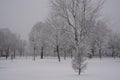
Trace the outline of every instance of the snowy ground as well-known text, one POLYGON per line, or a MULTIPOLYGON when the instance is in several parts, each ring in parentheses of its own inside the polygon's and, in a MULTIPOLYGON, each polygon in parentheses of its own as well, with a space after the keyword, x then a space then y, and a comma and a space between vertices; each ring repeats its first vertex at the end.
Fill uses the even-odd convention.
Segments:
POLYGON ((27 58, 29 59, 17 59, 12 61, 10 60, 6 60, 4 59, 0 60, 0 80, 120 80, 120 59, 105 58, 101 60, 97 58, 92 59, 88 61, 88 66, 86 70, 80 76, 75 72, 74 71, 71 66, 71 59, 63 60, 59 63, 56 59, 49 59, 51 58, 43 59, 44 60, 37 59, 36 61, 32 61, 34 60, 27 58))

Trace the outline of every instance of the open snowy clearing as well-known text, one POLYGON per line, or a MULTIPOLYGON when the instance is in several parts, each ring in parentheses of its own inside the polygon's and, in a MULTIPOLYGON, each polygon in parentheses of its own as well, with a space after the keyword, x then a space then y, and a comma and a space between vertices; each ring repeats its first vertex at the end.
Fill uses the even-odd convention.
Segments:
POLYGON ((97 58, 92 59, 88 60, 88 66, 86 70, 80 76, 72 69, 71 64, 71 59, 63 60, 59 63, 57 60, 52 58, 52 59, 49 58, 41 60, 42 59, 38 59, 35 61, 31 60, 31 58, 27 58, 29 59, 17 59, 12 61, 10 60, 0 60, 0 80, 120 80, 120 59, 104 58, 101 60, 97 58))

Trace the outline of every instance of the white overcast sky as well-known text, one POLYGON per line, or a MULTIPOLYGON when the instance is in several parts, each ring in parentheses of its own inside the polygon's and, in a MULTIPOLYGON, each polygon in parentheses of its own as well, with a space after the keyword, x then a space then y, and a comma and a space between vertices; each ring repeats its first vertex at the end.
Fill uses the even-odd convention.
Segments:
MULTIPOLYGON (((15 33, 16 33, 20 34, 22 38, 27 40, 28 39, 28 35, 30 31, 34 24, 40 21, 43 21, 44 22, 48 14, 49 10, 49 4, 48 6, 49 0, 0 0, 0 28, 10 28, 10 30, 11 30, 15 33)), ((103 9, 103 13, 106 18, 106 20, 108 20, 111 25, 112 29, 115 31, 120 32, 120 0, 107 0, 104 5, 103 9)))

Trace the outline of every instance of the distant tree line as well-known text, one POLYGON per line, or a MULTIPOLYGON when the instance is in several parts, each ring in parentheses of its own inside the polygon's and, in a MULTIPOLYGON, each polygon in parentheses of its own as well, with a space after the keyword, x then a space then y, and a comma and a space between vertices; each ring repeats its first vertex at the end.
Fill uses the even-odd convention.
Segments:
POLYGON ((7 60, 8 57, 12 57, 10 58, 13 59, 17 56, 15 55, 24 56, 25 41, 19 38, 21 37, 17 35, 16 34, 11 32, 8 28, 1 28, 0 31, 0 57, 6 57, 7 60))

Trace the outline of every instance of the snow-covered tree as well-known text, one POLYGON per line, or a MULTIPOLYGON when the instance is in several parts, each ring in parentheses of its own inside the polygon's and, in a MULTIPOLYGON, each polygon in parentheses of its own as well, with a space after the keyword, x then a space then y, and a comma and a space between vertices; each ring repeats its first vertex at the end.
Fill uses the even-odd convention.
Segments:
MULTIPOLYGON (((83 62, 82 58, 84 58, 83 55, 83 53, 82 52, 78 52, 81 51, 78 49, 82 49, 84 50, 81 45, 82 44, 86 44, 85 41, 86 43, 86 39, 88 35, 93 27, 92 25, 96 23, 93 23, 97 20, 99 9, 100 11, 101 6, 103 3, 103 1, 101 0, 97 1, 87 0, 51 0, 52 12, 53 15, 54 13, 55 17, 58 16, 61 18, 62 18, 63 21, 67 23, 68 26, 69 24, 68 28, 69 26, 72 30, 72 33, 74 33, 74 40, 75 46, 76 50, 75 48, 76 54, 74 55, 76 55, 74 59, 78 60, 80 66, 81 64, 82 66, 82 62, 83 62), (77 57, 80 59, 75 58, 77 57), (79 54, 79 58, 78 56, 79 54), (82 61, 80 61, 81 59, 82 61)), ((80 72, 82 71, 77 71, 80 72)), ((80 68, 82 67, 78 67, 80 68)), ((80 70, 82 69, 78 69, 80 70)))
POLYGON ((88 38, 89 42, 89 43, 92 55, 95 56, 99 56, 101 59, 103 52, 106 52, 104 51, 105 49, 106 47, 107 49, 107 44, 108 38, 109 28, 108 30, 107 24, 101 21, 97 21, 97 23, 93 26, 95 26, 92 31, 89 35, 89 40, 88 38))
POLYGON ((50 42, 53 44, 51 44, 54 49, 54 52, 57 53, 58 61, 60 62, 61 61, 60 54, 60 50, 61 38, 62 40, 61 36, 60 31, 61 33, 61 26, 62 28, 61 24, 62 25, 60 21, 59 22, 60 19, 59 18, 52 15, 48 18, 47 22, 48 24, 51 28, 52 32, 50 42))
POLYGON ((35 24, 32 29, 29 37, 30 46, 33 48, 33 53, 34 59, 35 61, 35 56, 39 55, 37 54, 39 53, 41 57, 41 59, 43 59, 44 53, 46 50, 45 50, 48 45, 48 41, 51 33, 48 32, 50 32, 49 29, 48 25, 44 23, 40 22, 36 24, 35 24))
POLYGON ((86 46, 81 44, 83 46, 78 48, 80 49, 77 50, 79 50, 79 54, 75 55, 75 56, 72 62, 72 66, 75 71, 78 72, 79 76, 81 73, 81 72, 85 70, 87 66, 87 62, 84 61, 86 61, 86 57, 82 57, 86 55, 84 54, 89 52, 89 50, 86 46))
POLYGON ((111 57, 112 57, 116 58, 114 57, 119 56, 120 48, 120 38, 119 34, 115 33, 111 33, 108 40, 108 48, 110 52, 111 57))

